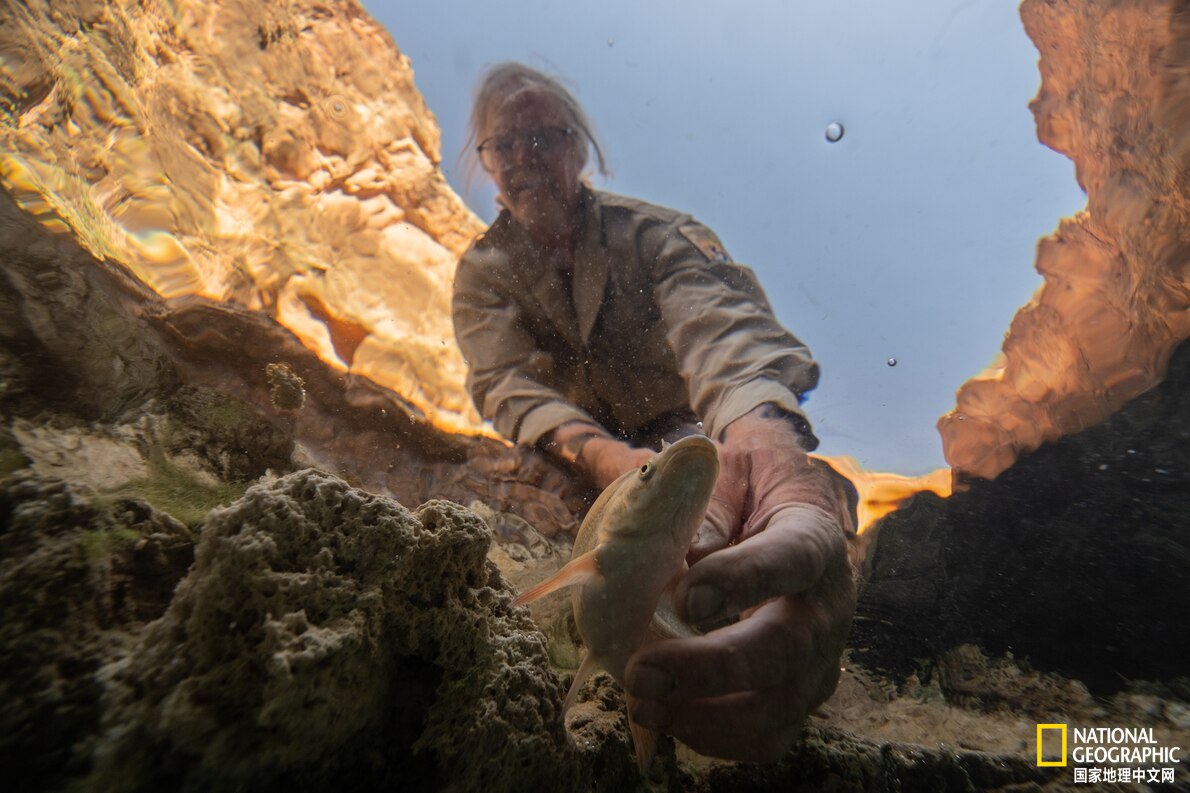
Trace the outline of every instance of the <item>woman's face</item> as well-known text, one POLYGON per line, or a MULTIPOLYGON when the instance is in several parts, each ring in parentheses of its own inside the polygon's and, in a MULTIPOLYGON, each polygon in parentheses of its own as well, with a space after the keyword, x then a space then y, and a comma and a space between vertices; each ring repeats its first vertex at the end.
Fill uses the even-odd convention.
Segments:
POLYGON ((580 194, 580 177, 583 161, 580 133, 571 128, 558 100, 548 93, 528 88, 512 96, 497 109, 481 142, 484 166, 494 179, 503 204, 520 224, 538 233, 564 233, 570 230, 580 194))

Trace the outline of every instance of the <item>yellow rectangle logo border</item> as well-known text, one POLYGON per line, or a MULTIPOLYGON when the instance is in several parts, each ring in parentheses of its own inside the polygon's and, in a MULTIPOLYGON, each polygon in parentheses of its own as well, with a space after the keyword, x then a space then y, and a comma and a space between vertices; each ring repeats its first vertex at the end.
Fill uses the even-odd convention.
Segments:
POLYGON ((1038 767, 1067 767, 1067 724, 1036 724, 1036 763, 1038 767), (1043 761, 1042 746, 1043 731, 1057 729, 1061 734, 1061 760, 1043 761))

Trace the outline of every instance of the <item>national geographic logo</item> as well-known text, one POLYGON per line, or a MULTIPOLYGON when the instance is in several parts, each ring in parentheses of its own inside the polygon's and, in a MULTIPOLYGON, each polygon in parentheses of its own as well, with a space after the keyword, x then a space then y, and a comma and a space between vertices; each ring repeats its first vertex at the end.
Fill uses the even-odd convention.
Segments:
POLYGON ((1036 766, 1041 767, 1067 767, 1068 761, 1074 764, 1072 781, 1077 784, 1096 784, 1102 782, 1172 784, 1175 779, 1182 749, 1178 746, 1163 745, 1151 727, 1072 727, 1071 732, 1071 748, 1068 753, 1068 725, 1063 723, 1036 724, 1036 766))
POLYGON ((1067 763, 1067 724, 1036 724, 1036 758, 1038 767, 1065 767, 1067 763))

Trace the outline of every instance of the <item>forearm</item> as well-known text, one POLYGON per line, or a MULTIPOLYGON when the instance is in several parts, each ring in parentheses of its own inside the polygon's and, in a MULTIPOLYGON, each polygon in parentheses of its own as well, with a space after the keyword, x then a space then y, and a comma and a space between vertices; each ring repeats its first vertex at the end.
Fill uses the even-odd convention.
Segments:
POLYGON ((582 467, 580 461, 587 444, 593 441, 612 440, 611 435, 603 428, 593 423, 575 421, 556 428, 549 435, 544 445, 545 450, 552 455, 569 464, 582 467))
POLYGON ((708 261, 678 232, 667 235, 658 256, 656 297, 666 328, 667 340, 676 357, 679 370, 689 386, 689 405, 705 421, 709 436, 719 439, 725 427, 761 403, 771 402, 797 413, 801 398, 817 385, 819 370, 807 347, 777 321, 763 291, 750 269, 728 261, 708 261))
POLYGON ((806 452, 816 449, 819 442, 802 411, 789 408, 786 403, 764 402, 757 405, 729 423, 721 434, 721 440, 729 443, 729 436, 738 439, 745 435, 770 430, 781 432, 792 431, 800 448, 806 452))
POLYGON ((637 448, 612 436, 608 431, 594 423, 576 421, 561 426, 552 431, 544 445, 545 449, 558 459, 576 468, 598 487, 604 488, 625 471, 636 467, 652 455, 650 450, 637 448))

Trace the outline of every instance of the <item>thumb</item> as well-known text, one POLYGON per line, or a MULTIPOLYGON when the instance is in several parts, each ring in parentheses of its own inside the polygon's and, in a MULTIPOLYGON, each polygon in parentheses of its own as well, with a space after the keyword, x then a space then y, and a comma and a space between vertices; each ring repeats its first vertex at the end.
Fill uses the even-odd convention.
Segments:
POLYGON ((843 534, 834 517, 818 507, 802 504, 791 504, 775 510, 763 531, 738 544, 709 553, 692 565, 676 586, 674 593, 675 606, 688 621, 696 624, 733 617, 748 608, 775 597, 794 594, 810 588, 821 578, 828 564, 846 558, 846 546, 843 534))

